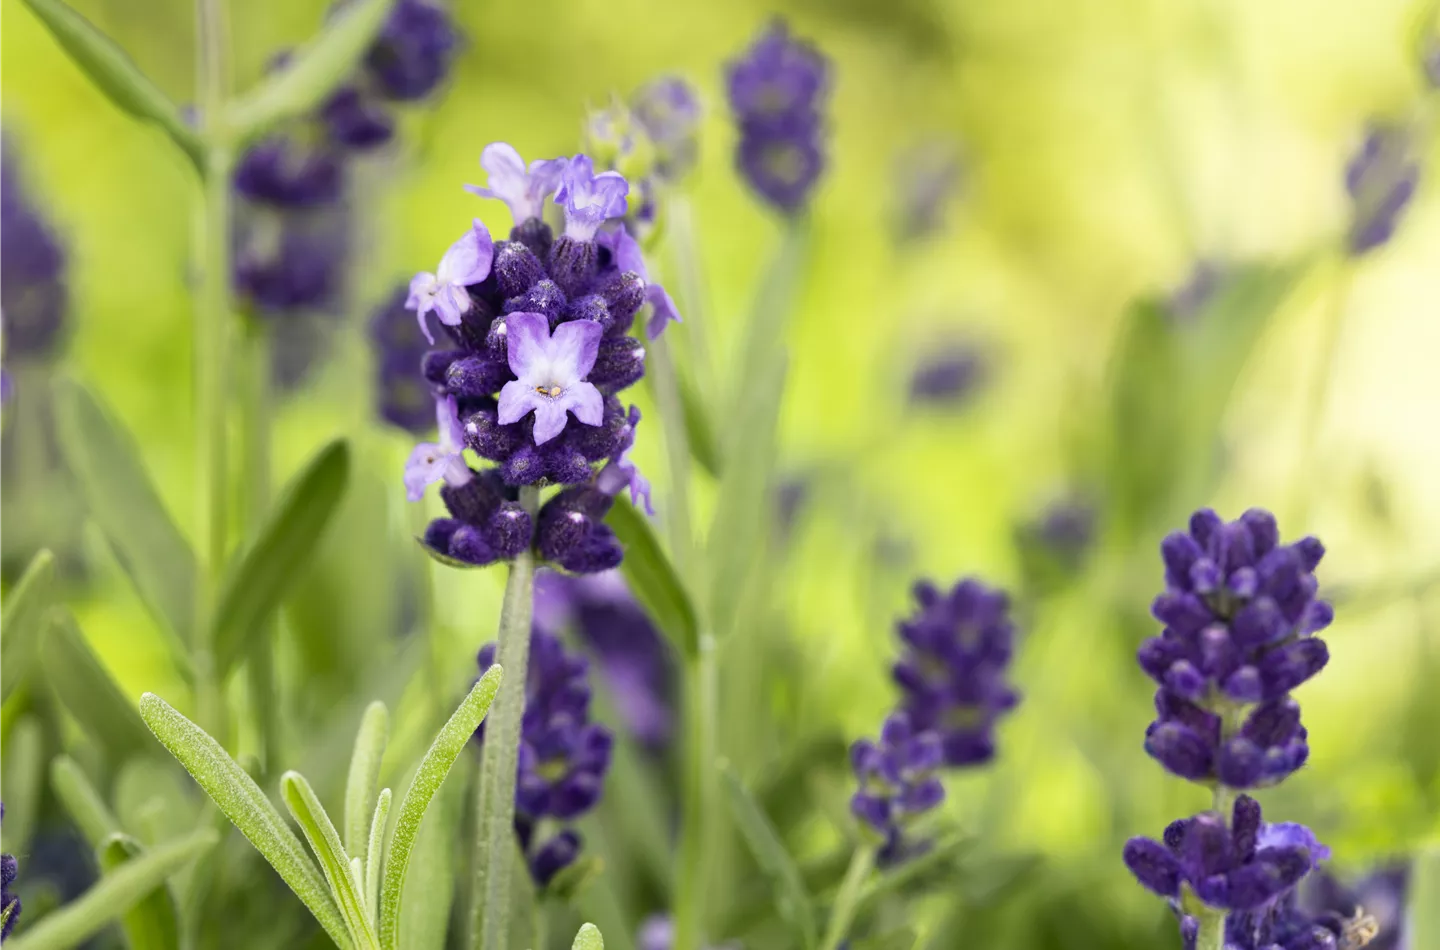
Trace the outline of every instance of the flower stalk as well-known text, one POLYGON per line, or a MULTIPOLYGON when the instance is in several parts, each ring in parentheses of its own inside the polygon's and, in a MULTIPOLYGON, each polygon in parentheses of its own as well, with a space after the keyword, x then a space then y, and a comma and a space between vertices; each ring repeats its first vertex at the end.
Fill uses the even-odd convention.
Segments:
POLYGON ((858 906, 864 884, 874 867, 876 856, 876 848, 862 843, 855 850, 835 902, 825 936, 821 945, 821 950, 836 950, 844 942, 858 906))
MULTIPOLYGON (((246 528, 253 536, 264 524, 271 500, 272 378, 272 341, 265 325, 252 313, 241 318, 244 366, 240 384, 242 498, 246 528)), ((260 736, 262 775, 274 775, 278 762, 279 712, 274 685, 274 621, 268 619, 255 634, 258 639, 248 659, 248 671, 251 699, 260 736)))

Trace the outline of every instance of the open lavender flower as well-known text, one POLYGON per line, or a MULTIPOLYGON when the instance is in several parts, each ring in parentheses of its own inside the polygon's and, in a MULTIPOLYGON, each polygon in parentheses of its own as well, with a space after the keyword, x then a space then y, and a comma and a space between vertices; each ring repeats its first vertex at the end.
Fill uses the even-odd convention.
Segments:
POLYGON ((1156 599, 1151 611, 1166 627, 1161 635, 1145 641, 1138 653, 1141 668, 1159 684, 1155 699, 1157 718, 1147 730, 1146 751, 1171 772, 1183 778, 1244 789, 1274 784, 1300 768, 1308 757, 1307 736, 1290 691, 1315 676, 1328 662, 1328 647, 1314 633, 1330 625, 1333 614, 1328 604, 1316 598, 1315 569, 1325 551, 1318 540, 1311 538, 1280 546, 1278 528, 1270 513, 1254 508, 1227 525, 1212 510, 1204 509, 1192 516, 1189 533, 1172 533, 1162 544, 1168 590, 1156 599), (1234 729, 1221 729, 1226 720, 1239 723, 1234 729))
POLYGON ((1418 185, 1420 173, 1412 131, 1402 126, 1376 123, 1370 126, 1360 149, 1351 159, 1345 170, 1345 185, 1352 202, 1352 222, 1348 237, 1348 246, 1351 254, 1358 256, 1383 245, 1393 236, 1403 212, 1410 202, 1418 185))
POLYGON ((494 254, 494 245, 487 228, 479 219, 474 219, 471 228, 450 247, 442 258, 435 273, 421 272, 411 279, 406 307, 415 311, 421 328, 429 342, 434 341, 425 317, 434 311, 442 324, 453 327, 460 324, 462 316, 473 305, 466 286, 481 283, 490 272, 494 254))
POLYGON ((914 593, 920 609, 897 628, 905 649, 893 668, 894 679, 904 693, 900 706, 916 731, 935 731, 940 735, 944 765, 952 768, 987 763, 995 754, 993 730, 998 719, 1018 703, 1018 695, 1005 681, 1005 673, 1013 654, 1015 629, 1008 615, 1008 597, 968 578, 944 593, 929 582, 917 583, 914 593))
MULTIPOLYGON (((18 873, 18 866, 13 854, 0 854, 0 940, 8 938, 21 913, 21 903, 18 897, 13 893, 12 888, 18 873)), ((4 806, 0 802, 0 820, 3 820, 4 806)))
POLYGON ((517 378, 504 384, 499 395, 497 418, 500 425, 515 424, 529 413, 534 412, 533 434, 536 446, 547 442, 564 431, 568 412, 573 412, 578 422, 598 427, 603 420, 603 398, 597 388, 584 379, 594 367, 603 330, 599 323, 591 320, 578 320, 560 324, 551 334, 545 314, 516 312, 506 318, 508 365, 517 378))
MULTIPOLYGON (((535 882, 542 888, 577 857, 582 845, 580 835, 566 825, 592 809, 601 797, 604 776, 609 767, 613 738, 605 726, 590 721, 591 690, 588 681, 588 663, 584 658, 567 653, 558 638, 535 629, 532 633, 516 787, 516 831, 535 882)), ((477 662, 482 672, 494 663, 497 647, 492 643, 480 649, 477 662)), ((484 742, 484 723, 475 733, 484 742)))
POLYGON ((865 739, 858 740, 851 747, 851 762, 859 785, 851 800, 851 812, 883 842, 877 858, 884 865, 902 859, 914 847, 905 839, 905 832, 915 819, 937 807, 944 799, 945 791, 937 773, 943 763, 944 752, 940 735, 932 730, 916 731, 906 713, 892 714, 885 722, 878 743, 865 739))
POLYGON ((772 22, 742 57, 728 64, 726 77, 729 100, 740 131, 736 160, 739 173, 762 198, 788 216, 799 212, 806 204, 825 166, 825 133, 821 111, 828 95, 829 63, 813 46, 793 39, 783 21, 772 22))

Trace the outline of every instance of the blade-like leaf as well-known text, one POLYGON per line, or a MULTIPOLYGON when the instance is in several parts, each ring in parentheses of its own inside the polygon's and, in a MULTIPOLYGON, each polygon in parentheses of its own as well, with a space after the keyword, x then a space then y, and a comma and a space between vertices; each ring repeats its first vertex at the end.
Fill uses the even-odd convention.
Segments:
MULTIPOLYGON (((122 917, 122 925, 131 950, 177 950, 179 943, 178 910, 174 897, 169 888, 162 882, 122 917)), ((137 840, 119 833, 107 837, 96 850, 102 870, 108 875, 145 854, 145 850, 137 840)))
POLYGON ((144 724, 136 710, 92 651, 72 616, 62 608, 56 608, 50 613, 51 627, 42 649, 43 664, 48 682, 64 705, 88 734, 97 740, 109 760, 118 765, 137 755, 153 754, 154 749, 144 724))
POLYGON ((52 761, 50 771, 52 788, 92 848, 99 850, 110 837, 121 832, 119 822, 76 762, 68 756, 61 754, 52 761))
POLYGON ((1405 942, 1410 948, 1440 947, 1440 845, 1435 845, 1421 851, 1414 859, 1405 920, 1405 942))
POLYGON ((780 915, 797 931, 802 945, 807 948, 815 947, 817 937, 817 928, 813 906, 799 869, 785 848, 770 822, 733 770, 727 764, 722 771, 728 800, 732 814, 755 860, 776 885, 775 898, 780 915))
POLYGON ((383 950, 395 950, 398 944, 400 903, 412 850, 425 813, 455 761, 487 713, 501 682, 502 668, 493 664, 479 680, 442 729, 423 758, 401 803, 395 828, 385 860, 380 908, 380 939, 383 950))
POLYGON ((76 64, 116 106, 139 119, 159 125, 199 171, 204 171, 203 147, 198 136, 184 121, 174 103, 147 77, 121 48, 62 0, 25 0, 26 4, 76 64))
POLYGON ((284 802, 304 833, 317 859, 351 933, 361 947, 375 947, 375 936, 351 866, 338 833, 310 785, 299 772, 289 771, 281 777, 281 792, 284 802))
POLYGON ((340 948, 349 948, 350 940, 340 913, 319 872, 305 853, 304 847, 252 778, 224 750, 215 739, 153 693, 145 693, 140 700, 140 714, 158 740, 175 756, 226 816, 275 869, 316 918, 340 948))
POLYGON ((604 950, 604 944, 602 936, 598 928, 593 923, 586 923, 579 930, 572 945, 572 950, 604 950))
POLYGON ((318 36, 295 54, 288 65, 268 78, 234 105, 227 114, 227 124, 234 135, 243 141, 264 133, 272 125, 287 118, 308 113, 344 81, 361 59, 385 22, 393 0, 357 0, 338 9, 318 36))
POLYGON ((696 615, 691 601, 674 567, 663 552, 646 519, 625 498, 617 498, 606 520, 626 551, 621 569, 632 592, 681 656, 694 657, 698 652, 698 635, 696 615))
POLYGON ((41 722, 36 715, 24 715, 9 728, 0 760, 0 781, 4 790, 5 813, 3 835, 7 851, 22 852, 28 847, 29 837, 38 817, 44 778, 45 739, 41 722))
POLYGON ((143 900, 173 874, 215 845, 219 838, 213 830, 206 829, 188 838, 162 845, 143 855, 130 860, 101 878, 99 882, 77 900, 38 921, 33 928, 16 933, 8 950, 67 950, 78 945, 143 900))
POLYGON ((34 557, 5 600, 0 622, 0 692, 0 701, 8 699, 12 691, 28 672, 45 629, 45 614, 51 603, 51 589, 54 577, 54 556, 49 550, 41 550, 34 557))
POLYGON ((422 826, 413 849, 412 870, 405 884, 399 946, 404 950, 444 950, 455 895, 456 869, 454 841, 459 837, 468 775, 474 772, 473 767, 442 787, 434 807, 436 811, 422 826))
POLYGON ((713 477, 720 477, 722 463, 720 450, 709 412, 691 379, 682 373, 679 377, 679 391, 687 437, 693 458, 713 477))
POLYGON ((367 861, 368 845, 381 764, 388 736, 388 713, 384 703, 377 701, 370 704, 363 715, 354 746, 346 788, 344 815, 346 853, 367 861))
POLYGON ((388 787, 380 791, 370 825, 363 876, 365 899, 373 922, 378 924, 378 905, 380 878, 383 867, 383 860, 385 839, 388 828, 388 819, 393 795, 388 787))
POLYGON ((90 517, 96 522, 148 610, 173 641, 190 642, 195 613, 194 594, 198 578, 194 553, 165 509, 146 472, 131 437, 84 387, 63 378, 55 383, 55 415, 65 459, 78 484, 90 517))
POLYGON ((219 600, 214 641, 218 673, 223 677, 245 651, 248 638, 277 607, 317 545, 328 522, 343 495, 348 477, 349 452, 347 443, 340 439, 324 447, 303 471, 293 479, 251 546, 231 565, 219 600))

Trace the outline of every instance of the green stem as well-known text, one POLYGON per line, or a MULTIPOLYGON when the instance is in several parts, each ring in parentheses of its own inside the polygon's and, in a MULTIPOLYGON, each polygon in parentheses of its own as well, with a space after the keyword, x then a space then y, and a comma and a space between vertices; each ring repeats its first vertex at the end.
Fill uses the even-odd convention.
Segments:
POLYGON ((679 290, 684 309, 682 313, 685 319, 686 337, 690 347, 691 365, 702 396, 708 405, 715 405, 716 388, 708 338, 705 289, 693 208, 685 196, 677 194, 672 197, 667 212, 669 218, 679 282, 679 290))
POLYGON ((821 945, 822 950, 836 950, 845 938, 848 932, 860 900, 863 886, 873 869, 876 853, 872 846, 860 845, 855 850, 833 907, 824 939, 821 945))
POLYGON ((713 814, 715 765, 717 756, 717 712, 718 676, 714 638, 702 631, 697 656, 686 663, 684 687, 686 725, 683 748, 685 753, 678 881, 675 908, 676 924, 674 950, 700 950, 703 938, 704 910, 710 902, 709 887, 710 848, 708 815, 713 814))
MULTIPOLYGON (((240 404, 241 414, 242 497, 247 531, 253 536, 263 526, 271 501, 272 343, 268 328, 251 313, 242 317, 243 345, 243 369, 240 404)), ((260 736, 262 775, 273 776, 278 763, 279 710, 274 685, 274 621, 266 621, 258 631, 247 665, 251 696, 260 736)))
POLYGON ((648 363, 664 437, 670 474, 670 504, 664 514, 671 536, 672 554, 682 577, 694 577, 694 540, 690 518, 689 472, 691 451, 687 435, 675 364, 668 340, 663 336, 650 342, 648 363))
MULTIPOLYGON (((527 681, 533 599, 535 556, 529 549, 515 558, 510 567, 499 624, 497 660, 506 673, 486 721, 479 787, 477 832, 471 914, 472 932, 482 938, 474 945, 484 950, 507 950, 509 916, 511 908, 510 878, 514 864, 514 787, 527 681)), ((538 487, 521 488, 520 502, 533 515, 538 507, 538 487)))

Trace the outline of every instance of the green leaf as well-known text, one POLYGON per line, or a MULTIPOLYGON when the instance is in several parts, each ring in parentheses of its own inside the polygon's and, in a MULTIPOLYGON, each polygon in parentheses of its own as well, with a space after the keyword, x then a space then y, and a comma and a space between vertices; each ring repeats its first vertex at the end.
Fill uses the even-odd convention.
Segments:
POLYGON ((39 813, 44 775, 44 734, 40 720, 35 715, 24 715, 9 728, 0 760, 6 809, 2 832, 7 851, 22 852, 28 847, 29 837, 39 813))
POLYGON ((698 653, 698 631, 696 615, 691 600, 674 567, 664 553, 653 533, 646 518, 626 499, 617 497, 606 519, 626 553, 621 568, 633 594, 681 656, 693 659, 698 653))
POLYGON ((721 453, 709 412, 692 379, 682 372, 678 376, 678 385, 685 428, 692 456, 712 477, 720 477, 722 464, 721 453))
POLYGON ((1406 915, 1406 942, 1409 947, 1418 948, 1440 946, 1440 846, 1432 845, 1415 856, 1413 863, 1406 915))
POLYGON ((388 819, 392 801, 392 793, 388 787, 380 791, 371 820, 364 866, 364 891, 367 908, 371 909, 372 917, 378 910, 378 902, 381 872, 382 874, 385 839, 388 828, 388 819))
POLYGON ((49 550, 41 550, 33 558, 22 576, 5 599, 0 625, 3 635, 0 639, 0 702, 9 698, 12 691, 29 671, 45 629, 45 614, 50 605, 54 573, 54 556, 49 550))
POLYGON ((194 593, 199 575, 193 551, 167 512, 147 474, 131 436, 82 385, 63 378, 55 383, 55 412, 61 449, 77 482, 91 518, 96 522, 148 610, 169 638, 173 653, 184 655, 174 642, 191 643, 195 614, 194 593))
POLYGON ((232 563, 220 596, 216 622, 215 643, 217 670, 222 678, 247 649, 247 638, 269 618, 320 542, 324 530, 344 493, 349 471, 349 452, 347 442, 338 440, 327 445, 289 485, 250 547, 232 563))
POLYGON ((61 607, 51 611, 51 629, 42 648, 43 663, 48 681, 61 701, 84 730, 97 741, 110 761, 118 765, 137 755, 153 754, 153 747, 144 724, 136 710, 92 651, 72 616, 61 607))
POLYGON ((228 109, 227 124, 231 132, 242 142, 262 134, 275 123, 308 113, 349 77, 382 27, 390 10, 392 0, 358 0, 338 8, 319 35, 295 54, 288 65, 268 78, 228 109))
POLYGON ((376 701, 370 704, 363 715, 354 746, 346 788, 344 816, 346 853, 365 862, 367 858, 373 814, 381 764, 388 736, 388 713, 384 703, 376 701))
POLYGON ((544 899, 566 904, 576 901, 604 870, 604 861, 597 855, 588 855, 577 859, 557 873, 543 891, 544 899))
POLYGON ((804 948, 813 948, 817 940, 817 928, 814 910, 800 871, 768 819, 728 763, 722 769, 725 788, 731 812, 752 854, 762 870, 775 884, 775 902, 781 917, 797 931, 804 948))
POLYGON ((207 829, 180 841, 164 844, 141 856, 132 859, 101 878, 98 883, 78 899, 37 922, 35 926, 14 935, 9 950, 67 950, 78 945, 145 899, 170 876, 215 845, 219 838, 213 830, 207 829))
MULTIPOLYGON (((123 916, 122 923, 130 950, 176 950, 179 945, 178 910, 173 894, 165 884, 161 883, 123 916)), ((102 870, 107 876, 147 853, 140 843, 127 835, 116 833, 107 837, 96 850, 102 870)))
POLYGON ((320 865, 349 930, 358 945, 366 948, 375 946, 375 935, 363 900, 360 895, 361 884, 354 876, 351 863, 333 823, 308 782, 298 772, 288 771, 281 777, 281 792, 284 802, 304 833, 320 865))
POLYGON ((602 936, 598 928, 593 923, 585 923, 579 930, 572 945, 572 950, 604 950, 604 944, 602 936))
POLYGON ((454 842, 459 838, 468 783, 462 778, 444 785, 436 801, 437 812, 421 828, 412 853, 412 870, 405 884, 399 946, 404 950, 444 950, 455 892, 457 871, 454 842))
POLYGON ((116 815, 122 828, 134 835, 145 845, 150 846, 188 834, 199 822, 201 809, 210 807, 193 795, 187 776, 175 767, 171 760, 157 757, 132 759, 124 765, 117 778, 112 798, 116 815))
POLYGON ((351 944, 339 911, 322 878, 289 826, 249 775, 225 751, 216 740, 153 693, 145 693, 140 700, 140 714, 155 736, 174 755, 227 817, 275 869, 341 949, 351 944))
POLYGON ((854 941, 851 945, 856 950, 910 950, 915 946, 918 939, 918 934, 914 927, 907 925, 876 936, 854 941))
POLYGON ((61 754, 52 761, 50 771, 52 788, 92 848, 100 849, 109 838, 121 832, 118 821, 78 764, 68 756, 61 754))
POLYGON ((125 51, 62 0, 23 0, 70 57, 90 79, 117 107, 141 120, 155 123, 163 129, 199 171, 204 172, 203 147, 198 136, 184 121, 174 103, 138 68, 125 51))
POLYGON ((398 944, 401 898, 412 850, 426 811, 455 761, 488 711, 501 682, 502 668, 493 664, 480 679, 441 730, 422 760, 402 801, 385 861, 380 908, 380 939, 383 950, 395 950, 398 944))

